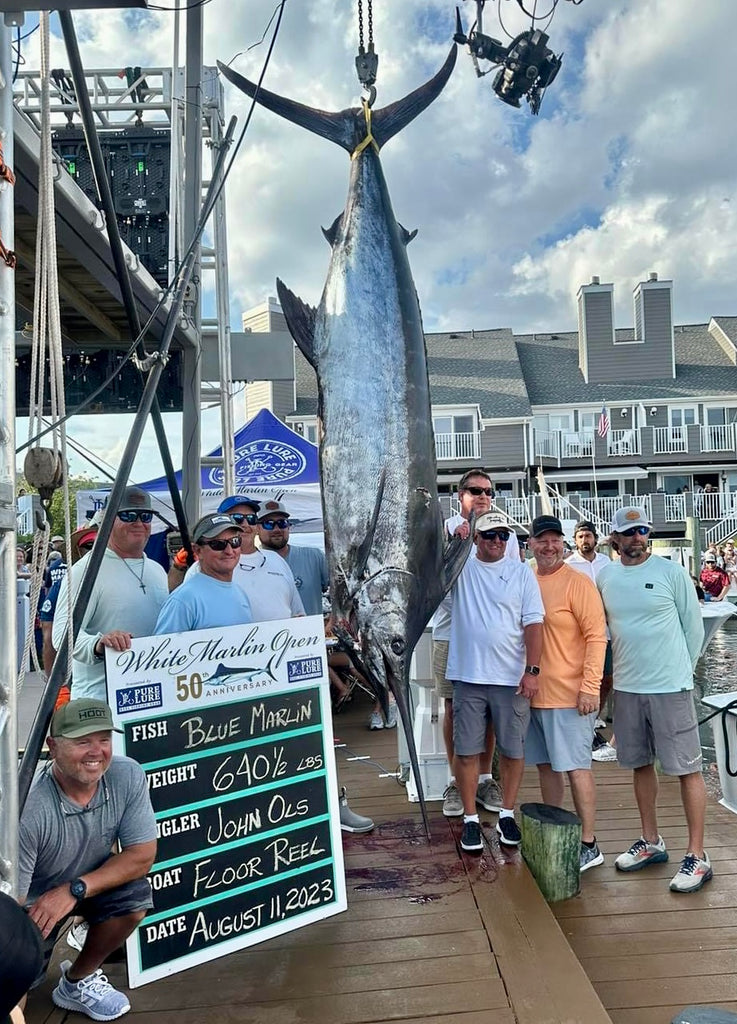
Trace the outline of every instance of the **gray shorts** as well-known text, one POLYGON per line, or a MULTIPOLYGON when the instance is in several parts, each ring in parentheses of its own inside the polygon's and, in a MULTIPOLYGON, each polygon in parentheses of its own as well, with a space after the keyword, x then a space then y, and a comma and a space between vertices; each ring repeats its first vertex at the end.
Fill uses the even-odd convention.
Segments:
POLYGON ((644 694, 615 691, 613 731, 616 737, 618 761, 621 767, 636 769, 653 763, 657 756, 664 774, 678 776, 701 772, 702 754, 696 714, 691 689, 674 693, 644 694))
POLYGON ((585 716, 580 716, 576 708, 552 708, 548 709, 532 708, 530 724, 525 743, 525 760, 527 765, 550 764, 554 771, 561 772, 591 768, 592 744, 597 711, 585 716))
POLYGON ((509 758, 520 759, 524 758, 524 744, 530 718, 530 701, 520 694, 515 694, 515 686, 476 684, 454 681, 453 686, 453 737, 455 752, 462 756, 472 756, 485 752, 487 723, 490 719, 494 724, 497 746, 501 754, 509 758))
MULTIPOLYGON (((115 917, 122 917, 138 911, 151 909, 153 905, 151 887, 147 877, 125 883, 118 887, 79 901, 72 912, 73 916, 80 916, 91 925, 100 923, 115 917)), ((42 973, 33 985, 38 984, 47 971, 55 943, 58 939, 61 929, 69 918, 64 918, 54 927, 49 935, 44 941, 44 961, 42 973)))
POLYGON ((436 692, 439 698, 452 699, 453 695, 453 683, 446 679, 446 675, 449 647, 449 641, 437 640, 431 640, 433 678, 436 692))

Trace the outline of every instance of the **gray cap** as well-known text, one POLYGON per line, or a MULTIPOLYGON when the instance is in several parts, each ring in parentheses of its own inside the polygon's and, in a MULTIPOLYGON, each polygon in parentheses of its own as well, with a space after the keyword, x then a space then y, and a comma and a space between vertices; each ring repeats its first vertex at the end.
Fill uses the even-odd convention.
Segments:
POLYGON ((129 510, 152 510, 152 504, 150 494, 135 486, 127 486, 124 491, 118 506, 118 511, 129 510))
POLYGON ((196 543, 216 537, 225 530, 233 529, 240 533, 244 531, 229 515, 222 513, 212 513, 201 517, 192 530, 192 541, 196 543))

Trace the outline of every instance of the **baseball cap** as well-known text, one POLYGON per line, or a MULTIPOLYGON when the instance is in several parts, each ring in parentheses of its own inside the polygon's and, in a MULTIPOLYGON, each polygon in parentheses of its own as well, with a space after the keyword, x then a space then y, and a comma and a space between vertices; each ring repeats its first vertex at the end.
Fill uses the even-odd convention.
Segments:
POLYGON ((483 514, 476 519, 474 528, 478 532, 494 529, 503 529, 512 530, 506 517, 499 513, 488 512, 483 514))
POLYGON ((534 539, 546 532, 554 532, 562 536, 563 531, 560 519, 552 515, 541 515, 533 520, 531 524, 531 534, 534 539))
POLYGON ((589 531, 596 537, 598 537, 598 532, 593 522, 583 519, 575 523, 574 532, 574 536, 581 531, 589 531))
POLYGON ((652 525, 649 519, 646 512, 643 508, 636 506, 626 506, 616 510, 612 520, 612 532, 620 533, 633 527, 640 526, 647 526, 649 529, 652 525))
POLYGON ((707 552, 704 557, 704 562, 711 562, 716 563, 717 560, 715 554, 712 552, 707 552))
POLYGON ((234 529, 242 533, 242 529, 229 515, 222 513, 211 513, 200 518, 192 530, 192 539, 194 543, 199 543, 203 540, 210 539, 217 536, 225 530, 230 529, 234 529))
POLYGON ((232 509, 241 505, 247 505, 253 508, 255 512, 258 512, 261 503, 256 499, 243 495, 232 495, 223 499, 216 510, 220 513, 229 513, 232 509))
POLYGON ((280 514, 288 518, 289 514, 284 503, 274 500, 269 500, 263 504, 258 512, 257 517, 258 521, 262 521, 270 515, 276 514, 280 514))
POLYGON ((55 738, 77 738, 99 731, 109 731, 123 732, 114 727, 112 712, 108 704, 103 701, 87 698, 81 698, 67 702, 56 710, 51 720, 50 735, 55 738))
POLYGON ((75 538, 76 542, 79 547, 95 541, 98 533, 97 529, 91 529, 83 532, 75 538))
POLYGON ((60 535, 55 535, 51 537, 50 543, 57 543, 59 542, 63 543, 64 541, 64 537, 60 535))
POLYGON ((152 510, 151 495, 140 488, 133 486, 127 486, 124 491, 120 502, 118 506, 118 511, 129 510, 137 510, 141 509, 148 510, 152 510))

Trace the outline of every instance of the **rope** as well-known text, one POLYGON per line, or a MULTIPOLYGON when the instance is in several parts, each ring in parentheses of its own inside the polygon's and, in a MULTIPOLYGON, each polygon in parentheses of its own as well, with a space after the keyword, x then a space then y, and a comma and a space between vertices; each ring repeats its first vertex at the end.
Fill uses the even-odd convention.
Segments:
POLYGON ((371 127, 372 117, 372 112, 368 101, 363 98, 362 103, 367 129, 367 133, 364 139, 360 142, 351 155, 351 160, 355 160, 370 144, 378 156, 380 148, 373 135, 371 127))
MULTIPOLYGON (((39 162, 39 203, 37 229, 31 380, 31 392, 29 402, 29 440, 43 427, 45 368, 48 359, 51 421, 56 425, 52 431, 52 458, 44 466, 39 453, 38 464, 49 477, 42 491, 42 500, 46 513, 46 522, 35 532, 31 594, 31 621, 25 647, 32 650, 36 669, 40 668, 35 647, 31 642, 34 632, 33 626, 46 562, 50 529, 48 507, 54 490, 59 483, 55 468, 60 466, 63 495, 65 550, 68 559, 71 553, 70 507, 66 452, 64 373, 57 266, 54 195, 53 155, 51 141, 50 95, 50 40, 48 11, 40 14, 41 142, 39 162)), ((69 595, 69 630, 68 673, 71 669, 72 636, 71 589, 69 595)), ((22 686, 27 659, 23 660, 18 686, 22 686)))

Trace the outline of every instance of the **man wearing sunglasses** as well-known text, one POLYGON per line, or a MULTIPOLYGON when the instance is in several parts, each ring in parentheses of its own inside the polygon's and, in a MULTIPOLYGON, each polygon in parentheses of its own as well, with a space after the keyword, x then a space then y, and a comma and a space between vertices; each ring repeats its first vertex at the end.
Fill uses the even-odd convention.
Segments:
POLYGON ((693 672, 703 645, 704 630, 696 592, 687 571, 674 561, 652 555, 649 547, 651 524, 644 509, 629 505, 615 511, 611 538, 619 550, 620 559, 603 568, 596 581, 601 594, 612 638, 614 690, 614 731, 617 737, 617 755, 620 766, 633 770, 634 789, 642 826, 642 836, 614 861, 617 869, 628 873, 669 859, 664 841, 659 834, 656 809, 658 782, 654 761, 657 756, 664 774, 678 776, 688 830, 688 846, 678 871, 669 884, 674 892, 695 892, 712 878, 712 867, 703 846, 706 794, 701 768, 702 752, 693 700, 693 672))
POLYGON ((19 822, 19 895, 45 942, 42 978, 49 965, 54 945, 65 920, 76 913, 90 925, 76 962, 63 961, 60 979, 51 996, 57 1007, 82 1013, 98 1020, 114 1020, 130 1010, 127 997, 112 986, 101 970, 105 959, 127 939, 153 905, 147 876, 156 853, 156 826, 144 770, 131 758, 112 755, 113 713, 104 701, 81 699, 66 704, 53 714, 48 742, 51 759, 39 768, 19 822), (111 853, 112 846, 120 842, 120 853, 111 853))
POLYGON ((322 600, 324 592, 328 590, 329 580, 326 558, 321 549, 303 545, 291 545, 290 540, 290 529, 289 514, 284 504, 276 500, 269 500, 263 504, 257 515, 258 534, 262 550, 276 552, 285 560, 291 571, 305 611, 306 615, 322 615, 323 611, 322 600))
POLYGON ((513 813, 524 770, 524 741, 530 717, 530 700, 537 691, 542 641, 543 606, 540 591, 531 568, 520 560, 504 557, 511 532, 504 516, 486 512, 475 523, 476 554, 471 554, 453 588, 453 596, 447 678, 453 681, 453 735, 457 778, 465 816, 460 846, 468 852, 481 852, 483 844, 476 804, 480 758, 485 750, 488 720, 494 724, 500 759, 502 798, 497 829, 503 843, 518 845, 522 839, 513 813))
MULTIPOLYGON (((166 575, 162 566, 145 555, 144 550, 150 536, 153 514, 150 494, 130 485, 125 490, 115 516, 109 540, 73 650, 72 698, 89 697, 104 701, 106 695, 104 660, 104 648, 120 651, 129 649, 131 636, 148 636, 152 634, 161 607, 168 594, 166 575)), ((68 612, 67 590, 71 584, 75 597, 89 563, 88 553, 73 566, 63 581, 60 589, 52 631, 52 644, 58 651, 67 630, 68 612)))
POLYGON ((209 628, 215 628, 252 622, 253 617, 249 600, 244 590, 233 583, 233 574, 240 560, 243 529, 229 514, 214 513, 202 517, 191 530, 194 553, 197 559, 198 571, 189 575, 185 583, 170 594, 161 609, 154 631, 155 635, 169 634, 209 628))

